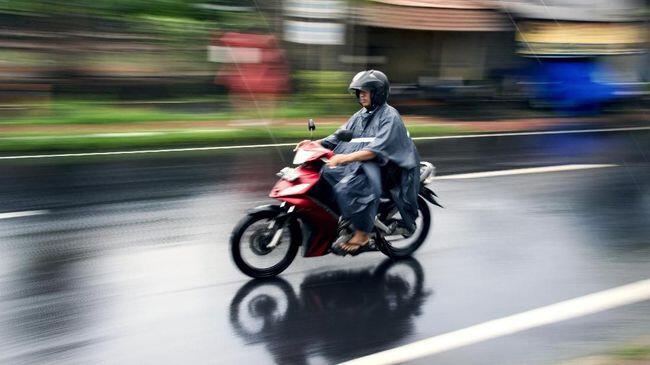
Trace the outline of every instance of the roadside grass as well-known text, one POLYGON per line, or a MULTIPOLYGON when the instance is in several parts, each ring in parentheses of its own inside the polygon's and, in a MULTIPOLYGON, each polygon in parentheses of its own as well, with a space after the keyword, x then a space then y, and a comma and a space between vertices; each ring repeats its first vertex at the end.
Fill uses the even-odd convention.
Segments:
POLYGON ((615 358, 626 360, 641 360, 650 361, 650 344, 640 345, 630 345, 613 351, 612 354, 615 358))
MULTIPOLYGON (((277 102, 276 108, 240 108, 233 110, 227 108, 218 112, 190 112, 168 105, 164 108, 152 106, 111 104, 111 100, 58 100, 35 107, 17 115, 6 115, 0 118, 4 131, 0 136, 0 152, 97 151, 184 147, 215 146, 296 142, 311 137, 304 125, 251 125, 274 119, 315 119, 318 127, 312 138, 322 138, 334 132, 338 126, 331 124, 318 124, 319 118, 340 116, 340 125, 359 107, 346 95, 329 94, 326 89, 323 94, 295 97, 277 102), (192 127, 191 122, 211 122, 208 127, 192 127), (155 123, 153 127, 139 128, 142 123, 155 123), (102 132, 91 132, 85 126, 99 126, 91 129, 102 132), (177 123, 190 123, 187 127, 179 127, 177 123), (176 123, 174 127, 167 123, 176 123)), ((462 133, 460 129, 452 126, 414 125, 409 127, 412 136, 455 134, 462 133)), ((199 103, 210 103, 209 99, 199 99, 199 103)), ((224 103, 222 99, 214 103, 224 103)))
MULTIPOLYGON (((6 133, 0 136, 0 151, 9 152, 52 151, 98 151, 129 150, 141 148, 160 148, 183 147, 218 146, 249 144, 290 143, 310 138, 310 134, 305 127, 295 126, 254 126, 256 127, 229 128, 210 130, 169 130, 123 133, 68 134, 58 133, 6 133)), ((430 136, 460 134, 466 131, 450 126, 427 125, 408 127, 412 136, 430 136)), ((338 126, 330 125, 323 125, 318 127, 313 136, 314 139, 325 137, 336 130, 338 126)))
POLYGON ((66 125, 89 124, 107 124, 153 122, 178 121, 225 120, 231 117, 230 113, 207 113, 197 114, 177 112, 167 112, 153 108, 139 107, 113 107, 105 105, 96 105, 79 102, 62 102, 46 107, 37 109, 24 115, 5 117, 0 121, 1 125, 66 125))
POLYGON ((650 364, 650 339, 646 335, 645 337, 635 340, 629 343, 623 344, 602 354, 577 358, 563 362, 558 365, 635 365, 650 364))
MULTIPOLYGON (((47 104, 36 105, 30 110, 17 115, 6 115, 0 118, 0 125, 66 125, 89 124, 108 124, 129 123, 190 121, 225 121, 247 119, 282 118, 315 118, 334 115, 339 116, 349 115, 358 109, 357 105, 348 99, 323 97, 316 98, 294 98, 277 102, 276 108, 257 108, 252 102, 249 108, 244 108, 234 111, 227 108, 223 111, 215 112, 193 112, 183 111, 179 108, 175 110, 165 110, 157 107, 116 105, 109 102, 103 103, 76 101, 58 101, 47 104), (322 100, 330 100, 327 104, 322 100)), ((224 102, 215 100, 215 104, 224 102)), ((207 99, 204 103, 210 103, 207 99)))

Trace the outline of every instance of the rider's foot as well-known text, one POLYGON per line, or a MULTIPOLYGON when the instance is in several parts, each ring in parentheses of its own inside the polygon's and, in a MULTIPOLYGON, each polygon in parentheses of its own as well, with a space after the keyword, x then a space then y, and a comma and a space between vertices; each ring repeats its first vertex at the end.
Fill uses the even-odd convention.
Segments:
POLYGON ((341 245, 341 249, 349 253, 355 253, 364 246, 368 245, 370 238, 368 234, 362 231, 356 231, 354 235, 348 242, 341 245))

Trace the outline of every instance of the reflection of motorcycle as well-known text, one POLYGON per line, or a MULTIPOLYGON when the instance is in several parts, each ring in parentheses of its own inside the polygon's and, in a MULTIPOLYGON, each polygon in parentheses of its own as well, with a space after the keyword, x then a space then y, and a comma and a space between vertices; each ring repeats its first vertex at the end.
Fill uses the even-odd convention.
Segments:
POLYGON ((288 364, 306 364, 309 354, 324 356, 332 363, 343 361, 360 348, 380 349, 395 344, 413 331, 413 317, 419 315, 421 306, 430 293, 423 289, 424 274, 421 266, 414 258, 397 261, 386 260, 375 269, 371 268, 359 270, 338 270, 307 276, 300 286, 300 296, 296 295, 291 285, 282 279, 273 279, 269 281, 250 281, 239 290, 231 302, 230 311, 230 321, 236 333, 250 343, 265 343, 277 363, 288 364))
MULTIPOLYGON (((252 209, 237 225, 232 232, 230 245, 233 259, 238 268, 248 276, 259 278, 276 276, 288 267, 296 256, 300 245, 304 243, 303 256, 308 257, 322 256, 329 253, 332 243, 339 238, 344 238, 351 235, 352 229, 349 222, 339 218, 339 212, 331 187, 321 179, 321 170, 327 159, 333 157, 333 152, 313 143, 300 147, 294 159, 294 164, 301 164, 296 168, 284 168, 278 173, 280 177, 269 196, 281 201, 282 205, 266 205, 252 209)), ((371 250, 380 251, 392 258, 401 258, 409 256, 425 241, 430 228, 430 212, 426 201, 439 206, 434 192, 425 186, 433 181, 434 165, 422 161, 420 171, 420 191, 418 199, 418 214, 415 231, 405 229, 395 203, 388 198, 381 199, 370 246, 371 250)), ((335 135, 342 141, 350 141, 352 136, 350 131, 342 130, 335 135)))

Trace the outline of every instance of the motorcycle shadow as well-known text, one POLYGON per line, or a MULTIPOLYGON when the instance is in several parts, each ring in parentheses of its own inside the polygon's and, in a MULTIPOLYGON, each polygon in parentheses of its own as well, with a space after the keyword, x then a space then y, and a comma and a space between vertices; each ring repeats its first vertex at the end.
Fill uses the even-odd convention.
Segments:
POLYGON ((420 313, 420 309, 431 293, 423 288, 424 276, 422 266, 413 258, 398 261, 386 260, 379 265, 360 269, 331 271, 309 275, 301 282, 298 296, 288 281, 280 278, 265 280, 251 280, 242 287, 232 299, 230 307, 230 321, 235 332, 250 344, 264 344, 277 363, 288 364, 306 364, 311 356, 322 356, 329 362, 340 362, 353 357, 382 349, 397 343, 413 332, 414 320, 420 313))

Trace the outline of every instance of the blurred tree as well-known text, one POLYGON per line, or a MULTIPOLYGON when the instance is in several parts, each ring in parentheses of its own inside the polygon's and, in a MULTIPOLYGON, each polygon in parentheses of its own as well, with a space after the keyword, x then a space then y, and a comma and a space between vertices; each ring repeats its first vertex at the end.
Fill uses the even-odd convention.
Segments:
POLYGON ((105 17, 109 17, 148 14, 153 15, 176 16, 188 17, 192 16, 195 11, 190 2, 179 0, 95 0, 91 1, 85 0, 68 1, 64 0, 0 0, 0 10, 7 12, 11 12, 27 14, 36 14, 53 16, 66 15, 87 15, 105 17))

